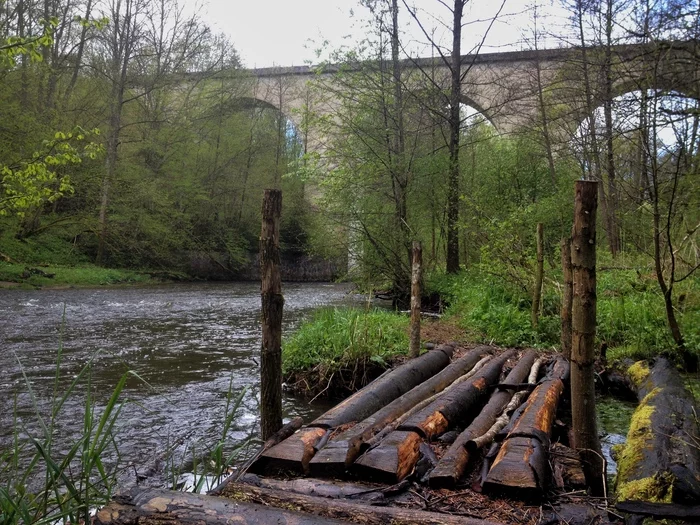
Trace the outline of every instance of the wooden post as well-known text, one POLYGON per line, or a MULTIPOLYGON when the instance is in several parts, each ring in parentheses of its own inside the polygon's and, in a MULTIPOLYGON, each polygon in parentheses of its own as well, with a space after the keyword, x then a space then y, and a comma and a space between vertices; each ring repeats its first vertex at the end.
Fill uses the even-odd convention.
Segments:
POLYGON ((280 190, 266 189, 262 209, 262 224, 260 244, 262 318, 261 379, 261 425, 262 439, 267 440, 282 427, 282 411, 281 328, 284 300, 281 290, 279 230, 282 202, 282 194, 280 190))
POLYGON ((412 249, 412 272, 411 295, 411 317, 410 340, 409 353, 410 357, 418 357, 420 348, 421 312, 421 285, 422 263, 422 246, 420 241, 414 241, 412 249))
POLYGON ((537 328, 541 299, 543 276, 544 257, 543 236, 543 223, 537 223, 537 263, 535 275, 535 284, 533 292, 533 296, 531 316, 531 320, 533 328, 537 328))
POLYGON ((561 243, 561 259, 563 274, 563 287, 561 311, 561 351, 563 356, 567 359, 571 359, 572 329, 571 322, 573 294, 573 280, 571 262, 571 238, 562 238, 561 243))
POLYGON ((571 400, 574 447, 578 449, 582 460, 587 483, 594 496, 602 496, 604 489, 604 463, 597 431, 596 418, 594 374, 594 343, 596 331, 596 235, 597 181, 576 181, 575 186, 575 203, 574 222, 572 231, 571 258, 573 273, 572 330, 571 368, 571 400))

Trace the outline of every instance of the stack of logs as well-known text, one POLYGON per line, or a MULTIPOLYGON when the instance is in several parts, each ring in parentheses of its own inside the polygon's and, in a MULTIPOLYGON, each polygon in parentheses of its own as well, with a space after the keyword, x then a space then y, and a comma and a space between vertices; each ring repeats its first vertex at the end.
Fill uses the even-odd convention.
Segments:
POLYGON ((488 457, 493 458, 493 464, 482 480, 484 491, 492 493, 514 493, 526 497, 543 493, 550 478, 548 453, 552 428, 559 401, 564 391, 569 369, 568 362, 561 357, 552 359, 546 370, 534 350, 497 352, 494 347, 480 346, 449 363, 455 347, 451 344, 441 346, 389 372, 292 435, 264 451, 250 467, 251 472, 264 475, 310 475, 316 478, 349 478, 391 484, 399 483, 415 472, 433 488, 453 488, 462 478, 471 457, 475 457, 479 450, 494 442, 488 457), (456 429, 463 429, 439 461, 429 445, 436 437, 456 429))

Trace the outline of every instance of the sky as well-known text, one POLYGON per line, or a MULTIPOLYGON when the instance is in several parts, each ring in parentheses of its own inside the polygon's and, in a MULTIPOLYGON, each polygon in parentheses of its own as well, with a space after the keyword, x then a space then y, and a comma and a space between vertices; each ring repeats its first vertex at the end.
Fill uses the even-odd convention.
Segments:
MULTIPOLYGON (((184 0, 192 10, 199 6, 201 16, 215 31, 224 33, 231 39, 246 67, 290 66, 317 63, 328 55, 317 56, 316 51, 327 41, 326 49, 337 49, 343 46, 351 46, 366 35, 367 10, 353 0, 184 0)), ((482 51, 515 50, 528 48, 525 39, 532 34, 532 0, 506 0, 501 16, 491 29, 488 38, 482 51)), ((499 0, 472 0, 467 7, 463 22, 483 20, 464 27, 463 53, 480 41, 491 19, 500 7, 499 0)), ((447 39, 451 13, 437 0, 407 0, 408 5, 415 8, 425 29, 439 38, 447 39)), ((403 39, 409 49, 423 56, 431 56, 423 33, 404 8, 402 15, 403 39)), ((542 24, 550 29, 565 22, 565 13, 545 0, 543 6, 538 7, 540 14, 544 13, 549 17, 542 24)), ((541 47, 557 47, 560 43, 548 38, 541 47)))

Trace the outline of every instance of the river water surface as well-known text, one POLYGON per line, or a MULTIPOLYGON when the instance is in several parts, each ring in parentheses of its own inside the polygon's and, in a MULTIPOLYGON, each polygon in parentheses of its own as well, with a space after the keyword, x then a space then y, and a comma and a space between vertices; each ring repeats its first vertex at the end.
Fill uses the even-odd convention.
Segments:
MULTIPOLYGON (((235 394, 245 389, 243 400, 225 440, 228 450, 248 441, 254 449, 259 429, 259 400, 260 296, 258 283, 230 283, 226 284, 181 284, 139 288, 56 290, 0 290, 0 452, 13 446, 14 429, 19 427, 21 439, 42 436, 36 412, 46 417, 50 412, 59 348, 62 344, 59 396, 87 363, 92 361, 90 385, 83 380, 62 408, 55 433, 58 454, 73 442, 70 438, 82 430, 86 391, 91 390, 99 413, 121 376, 130 369, 139 375, 130 378, 122 397, 124 403, 115 435, 122 467, 122 483, 146 475, 152 484, 167 483, 168 466, 184 468, 195 458, 203 456, 221 435, 229 389, 235 394)), ((348 286, 329 284, 285 284, 284 334, 288 334, 318 307, 356 302, 348 286)), ((299 415, 307 420, 328 406, 313 404, 286 395, 283 408, 286 419, 299 415)))

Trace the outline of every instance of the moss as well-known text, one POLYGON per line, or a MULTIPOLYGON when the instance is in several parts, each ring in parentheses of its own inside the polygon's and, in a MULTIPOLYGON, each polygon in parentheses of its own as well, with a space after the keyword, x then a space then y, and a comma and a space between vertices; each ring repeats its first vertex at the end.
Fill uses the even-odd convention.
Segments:
POLYGON ((668 473, 661 473, 653 476, 630 481, 622 484, 617 490, 618 500, 631 500, 646 501, 656 503, 672 503, 672 490, 674 478, 672 474, 668 473))
POLYGON ((645 450, 650 450, 654 443, 651 419, 656 407, 652 403, 653 399, 657 396, 661 389, 656 388, 648 394, 642 400, 633 415, 624 448, 618 452, 618 473, 616 479, 616 491, 619 500, 640 500, 652 502, 670 502, 672 495, 673 475, 669 473, 658 473, 649 477, 633 479, 636 468, 643 459, 645 450))
POLYGON ((638 387, 640 386, 642 382, 646 380, 650 373, 649 367, 647 362, 643 361, 638 361, 629 367, 628 373, 633 383, 638 387))

